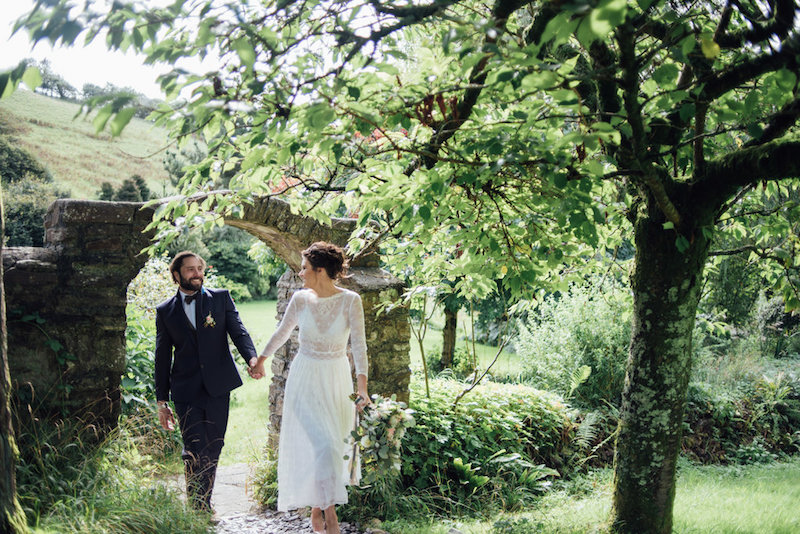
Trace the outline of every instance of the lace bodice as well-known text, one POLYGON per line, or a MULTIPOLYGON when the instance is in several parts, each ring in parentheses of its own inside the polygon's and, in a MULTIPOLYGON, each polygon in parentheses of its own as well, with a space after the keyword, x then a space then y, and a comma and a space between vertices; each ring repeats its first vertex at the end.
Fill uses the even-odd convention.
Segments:
POLYGON ((344 289, 333 296, 320 298, 313 291, 305 289, 293 293, 281 322, 262 352, 261 356, 268 356, 272 354, 288 340, 295 326, 299 326, 299 351, 313 358, 328 359, 340 357, 346 354, 347 341, 349 336, 356 374, 367 376, 368 370, 363 308, 360 296, 355 292, 344 289))

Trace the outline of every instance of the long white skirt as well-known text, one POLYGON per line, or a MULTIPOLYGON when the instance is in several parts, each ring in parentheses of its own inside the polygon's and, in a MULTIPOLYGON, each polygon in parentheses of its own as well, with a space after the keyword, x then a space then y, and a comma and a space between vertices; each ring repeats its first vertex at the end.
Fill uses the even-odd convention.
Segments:
POLYGON ((354 392, 349 362, 346 356, 330 359, 320 359, 307 356, 301 352, 296 355, 291 365, 285 389, 279 446, 278 467, 278 511, 284 511, 309 506, 324 509, 330 506, 347 502, 346 483, 358 483, 360 472, 351 481, 350 460, 344 460, 345 455, 352 457, 352 446, 349 438, 354 425, 355 407, 349 396, 354 392))

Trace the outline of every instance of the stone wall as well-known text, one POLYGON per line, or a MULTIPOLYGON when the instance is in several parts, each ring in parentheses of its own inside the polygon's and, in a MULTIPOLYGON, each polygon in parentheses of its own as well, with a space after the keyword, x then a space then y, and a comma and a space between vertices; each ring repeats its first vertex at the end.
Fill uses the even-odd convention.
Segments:
POLYGON ((4 250, 3 259, 8 316, 8 349, 10 373, 18 401, 32 404, 44 413, 82 417, 99 423, 99 428, 115 427, 120 408, 119 389, 121 376, 125 369, 126 290, 147 259, 138 253, 149 241, 143 230, 152 218, 152 209, 141 210, 142 204, 68 200, 58 200, 51 207, 45 219, 45 248, 13 247, 4 250))

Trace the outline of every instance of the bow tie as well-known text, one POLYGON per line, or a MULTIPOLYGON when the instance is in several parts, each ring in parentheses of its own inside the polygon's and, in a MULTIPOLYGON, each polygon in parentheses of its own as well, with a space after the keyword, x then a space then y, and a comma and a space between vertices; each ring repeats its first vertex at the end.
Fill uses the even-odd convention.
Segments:
POLYGON ((200 296, 200 292, 199 291, 194 294, 190 295, 185 295, 184 300, 185 304, 187 305, 189 304, 200 296))

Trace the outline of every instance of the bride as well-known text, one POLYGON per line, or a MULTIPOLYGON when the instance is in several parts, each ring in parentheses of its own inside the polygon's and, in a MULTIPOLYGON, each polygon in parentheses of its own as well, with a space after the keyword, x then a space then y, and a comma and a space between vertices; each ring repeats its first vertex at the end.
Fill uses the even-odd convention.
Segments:
POLYGON ((354 389, 346 348, 349 336, 357 380, 356 408, 361 411, 370 401, 367 389, 368 367, 362 302, 358 293, 334 285, 346 267, 343 250, 330 243, 316 242, 302 252, 301 276, 305 288, 293 294, 280 324, 250 371, 253 377, 264 376, 264 361, 288 340, 295 326, 299 326, 299 349, 291 365, 285 389, 278 457, 278 510, 282 511, 311 506, 311 527, 316 533, 339 534, 340 530, 334 505, 347 503, 346 483, 357 483, 360 476, 358 469, 351 478, 349 461, 345 460, 349 447, 346 442, 354 426, 355 411, 350 397, 354 389))

